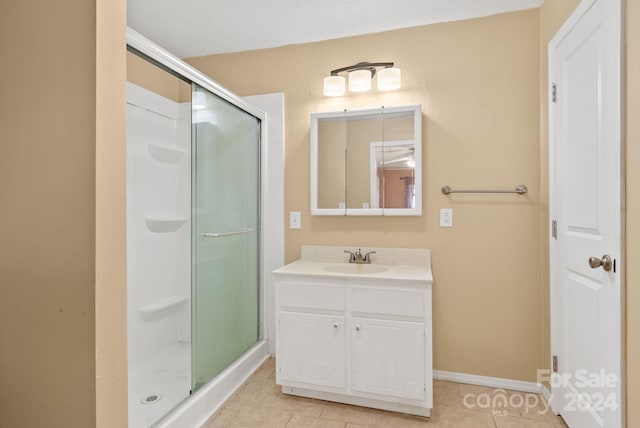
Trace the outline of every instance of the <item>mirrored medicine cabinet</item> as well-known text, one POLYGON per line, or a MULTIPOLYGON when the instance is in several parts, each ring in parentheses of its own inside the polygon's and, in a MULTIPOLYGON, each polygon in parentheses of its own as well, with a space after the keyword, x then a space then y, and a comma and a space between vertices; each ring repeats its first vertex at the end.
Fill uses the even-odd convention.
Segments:
POLYGON ((395 107, 382 107, 373 109, 312 113, 310 130, 311 146, 311 215, 383 216, 418 216, 422 214, 422 129, 420 104, 395 107))

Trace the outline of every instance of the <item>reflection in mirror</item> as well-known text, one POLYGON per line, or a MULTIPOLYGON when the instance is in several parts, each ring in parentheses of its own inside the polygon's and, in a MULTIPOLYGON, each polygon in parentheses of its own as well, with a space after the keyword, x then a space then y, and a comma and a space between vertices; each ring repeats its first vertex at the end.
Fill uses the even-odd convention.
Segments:
POLYGON ((422 215, 421 183, 421 150, 422 146, 421 127, 421 109, 419 105, 398 107, 384 107, 375 109, 318 113, 311 114, 311 215, 422 215))
POLYGON ((379 113, 371 115, 361 115, 356 112, 347 112, 347 164, 346 175, 347 209, 368 209, 373 207, 373 203, 370 198, 370 178, 369 171, 370 167, 369 150, 370 141, 383 141, 383 124, 382 115, 379 113))
POLYGON ((372 203, 372 208, 415 208, 415 146, 413 141, 405 140, 403 141, 375 142, 370 143, 370 196, 372 203))
POLYGON ((318 163, 323 167, 318 169, 318 181, 324 184, 318 187, 318 208, 327 209, 340 209, 344 211, 346 207, 346 160, 347 138, 347 127, 346 112, 343 112, 341 117, 329 118, 319 121, 317 127, 318 139, 323 143, 317 147, 318 163))

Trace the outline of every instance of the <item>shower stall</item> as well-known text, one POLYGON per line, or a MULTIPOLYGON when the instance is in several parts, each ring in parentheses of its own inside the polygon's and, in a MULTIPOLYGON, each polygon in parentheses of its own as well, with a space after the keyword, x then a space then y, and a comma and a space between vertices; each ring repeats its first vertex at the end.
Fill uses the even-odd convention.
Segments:
POLYGON ((262 205, 264 114, 134 32, 128 31, 128 47, 131 54, 158 69, 140 73, 142 84, 127 82, 127 195, 129 424, 131 428, 158 426, 191 426, 222 400, 268 356, 263 320, 265 316, 265 266, 262 248, 263 209, 262 205), (171 97, 153 90, 152 73, 168 81, 174 79, 176 89, 171 97))

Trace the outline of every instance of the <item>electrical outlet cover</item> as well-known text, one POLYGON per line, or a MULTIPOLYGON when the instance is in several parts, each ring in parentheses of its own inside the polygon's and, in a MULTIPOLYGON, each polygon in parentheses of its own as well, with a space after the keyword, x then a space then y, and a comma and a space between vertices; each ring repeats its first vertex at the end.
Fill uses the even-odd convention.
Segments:
POLYGON ((451 208, 444 208, 440 209, 440 227, 453 227, 453 213, 451 208))
POLYGON ((290 214, 290 229, 301 229, 301 213, 297 211, 291 211, 290 214))

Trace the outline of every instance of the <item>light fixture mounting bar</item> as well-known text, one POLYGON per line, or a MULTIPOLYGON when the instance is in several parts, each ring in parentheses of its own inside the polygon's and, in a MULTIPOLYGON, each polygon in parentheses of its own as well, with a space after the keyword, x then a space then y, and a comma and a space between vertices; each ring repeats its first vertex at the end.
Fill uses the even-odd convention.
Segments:
POLYGON ((349 72, 357 70, 370 70, 372 79, 374 77, 376 72, 376 68, 390 68, 394 66, 394 62, 378 62, 374 63, 366 62, 361 62, 356 64, 332 70, 330 73, 332 76, 336 76, 343 72, 349 72))

